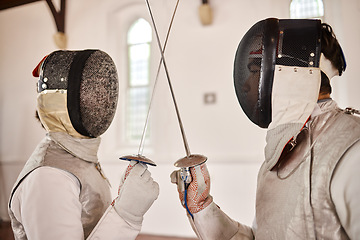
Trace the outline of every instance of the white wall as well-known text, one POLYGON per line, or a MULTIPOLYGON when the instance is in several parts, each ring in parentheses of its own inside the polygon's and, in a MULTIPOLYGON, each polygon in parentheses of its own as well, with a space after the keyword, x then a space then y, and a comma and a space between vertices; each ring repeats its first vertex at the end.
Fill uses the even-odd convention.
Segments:
MULTIPOLYGON (((234 219, 250 225, 254 214, 254 205, 256 181, 256 174, 263 158, 265 131, 252 124, 243 113, 238 103, 234 92, 232 76, 233 60, 238 43, 246 30, 259 20, 269 17, 288 18, 289 0, 257 0, 249 1, 227 0, 210 0, 214 13, 214 20, 211 26, 202 26, 198 20, 197 9, 201 1, 181 0, 166 51, 166 59, 190 147, 191 152, 203 154, 209 158, 208 165, 212 181, 211 193, 216 203, 234 219), (217 100, 215 104, 205 105, 202 100, 205 93, 216 93, 217 100)), ((0 195, 0 219, 7 219, 6 203, 11 187, 24 163, 45 133, 33 117, 36 104, 35 80, 31 75, 31 71, 42 57, 56 49, 52 37, 56 29, 51 14, 44 0, 0 12, 0 195)), ((160 185, 160 196, 153 206, 145 216, 142 232, 169 235, 194 236, 177 197, 176 187, 170 184, 169 174, 174 170, 173 164, 177 159, 186 156, 164 72, 161 73, 154 102, 151 120, 151 133, 154 141, 145 145, 144 154, 154 160, 159 166, 150 168, 154 178, 160 185)), ((109 53, 117 64, 122 90, 126 76, 124 34, 132 21, 140 16, 150 20, 146 8, 145 2, 141 0, 111 0, 101 1, 89 0, 68 1, 67 7, 66 28, 69 49, 99 48, 109 53)), ((360 0, 325 0, 326 21, 332 25, 343 47, 347 60, 348 68, 343 77, 334 80, 334 97, 343 108, 349 105, 360 108, 359 83, 357 75, 360 35, 360 0)), ((137 143, 131 145, 125 144, 121 135, 122 129, 123 94, 121 95, 115 120, 103 138, 100 151, 102 165, 111 181, 115 193, 120 176, 127 164, 118 161, 119 156, 137 153, 137 143)), ((161 38, 164 39, 176 0, 150 0, 161 38)), ((159 52, 154 42, 152 70, 154 77, 159 59, 159 52)))

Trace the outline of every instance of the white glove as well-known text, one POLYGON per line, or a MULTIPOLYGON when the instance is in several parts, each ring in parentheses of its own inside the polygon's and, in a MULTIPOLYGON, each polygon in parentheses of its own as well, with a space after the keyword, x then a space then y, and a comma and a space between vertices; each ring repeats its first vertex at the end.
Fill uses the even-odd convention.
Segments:
POLYGON ((151 176, 151 173, 147 170, 147 166, 143 164, 131 161, 122 178, 119 188, 119 193, 118 197, 114 200, 113 205, 117 213, 126 221, 132 224, 138 225, 142 224, 144 214, 146 213, 153 203, 157 198, 159 194, 159 186, 157 182, 155 182, 151 176))

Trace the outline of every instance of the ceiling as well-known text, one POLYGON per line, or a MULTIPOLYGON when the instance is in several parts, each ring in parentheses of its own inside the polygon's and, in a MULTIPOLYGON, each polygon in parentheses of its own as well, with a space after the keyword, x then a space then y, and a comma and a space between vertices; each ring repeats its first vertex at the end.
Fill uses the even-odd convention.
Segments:
POLYGON ((0 0, 0 10, 3 10, 19 6, 30 3, 40 1, 42 0, 0 0))
POLYGON ((56 10, 56 9, 53 3, 53 0, 0 0, 0 11, 3 10, 8 9, 19 6, 39 1, 46 1, 46 2, 50 9, 52 14, 55 21, 58 32, 66 33, 65 32, 65 12, 66 0, 60 0, 60 10, 56 10))

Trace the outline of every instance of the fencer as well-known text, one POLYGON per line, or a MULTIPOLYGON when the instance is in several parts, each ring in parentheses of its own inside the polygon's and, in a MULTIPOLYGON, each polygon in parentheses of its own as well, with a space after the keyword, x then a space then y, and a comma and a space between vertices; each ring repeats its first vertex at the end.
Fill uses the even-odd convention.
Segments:
POLYGON ((110 192, 110 188, 106 177, 100 166, 97 155, 101 135, 107 130, 113 119, 117 105, 119 84, 115 64, 108 54, 100 50, 82 50, 80 51, 55 51, 45 57, 33 71, 33 75, 38 78, 37 111, 42 124, 47 132, 46 136, 38 145, 26 163, 13 188, 9 203, 9 213, 15 238, 16 240, 33 239, 39 240, 46 239, 122 239, 126 240, 135 239, 140 231, 144 215, 159 195, 159 186, 152 178, 146 166, 140 163, 130 162, 121 179, 118 195, 113 201, 110 192))
POLYGON ((331 90, 330 79, 335 76, 341 76, 346 67, 346 63, 343 52, 330 26, 318 20, 298 19, 283 19, 270 18, 258 22, 248 30, 239 44, 234 61, 234 84, 237 97, 244 112, 253 123, 267 130, 265 151, 265 159, 258 173, 256 199, 256 212, 253 226, 247 226, 232 219, 219 208, 210 194, 210 178, 206 163, 190 168, 193 180, 187 188, 187 201, 184 201, 184 184, 177 170, 171 174, 171 181, 177 184, 181 203, 186 207, 190 223, 198 237, 205 240, 274 239, 358 239, 360 235, 360 176, 358 172, 360 165, 360 117, 353 115, 358 110, 350 109, 340 109, 330 97, 331 90))

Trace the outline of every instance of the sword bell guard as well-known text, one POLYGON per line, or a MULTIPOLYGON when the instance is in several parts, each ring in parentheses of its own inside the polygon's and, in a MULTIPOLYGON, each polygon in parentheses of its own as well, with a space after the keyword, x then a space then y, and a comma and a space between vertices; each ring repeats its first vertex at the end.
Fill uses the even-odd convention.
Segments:
POLYGON ((123 156, 118 159, 130 161, 135 161, 146 164, 153 166, 156 166, 155 162, 154 162, 148 158, 144 157, 146 156, 138 155, 125 155, 127 156, 123 156))
POLYGON ((194 167, 199 165, 207 161, 207 157, 199 154, 192 154, 188 156, 187 156, 176 161, 174 165, 175 167, 184 168, 194 167))

